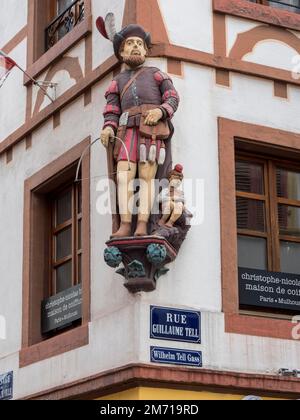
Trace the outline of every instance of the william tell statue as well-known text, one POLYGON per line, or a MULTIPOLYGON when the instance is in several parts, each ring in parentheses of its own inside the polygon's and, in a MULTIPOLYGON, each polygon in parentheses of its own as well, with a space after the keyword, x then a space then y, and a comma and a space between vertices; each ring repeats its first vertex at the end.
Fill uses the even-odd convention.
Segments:
POLYGON ((115 55, 123 65, 122 70, 111 82, 105 95, 107 103, 104 110, 104 124, 101 133, 101 143, 112 152, 108 154, 108 171, 117 170, 117 206, 119 210, 120 223, 114 223, 115 230, 112 235, 112 241, 124 238, 145 238, 151 236, 162 239, 166 238, 171 246, 177 251, 184 239, 188 229, 187 222, 187 214, 180 214, 173 220, 179 220, 174 225, 161 223, 163 213, 150 214, 155 200, 159 201, 155 180, 167 179, 172 170, 171 141, 174 130, 171 121, 178 108, 179 102, 179 96, 170 77, 155 67, 149 67, 145 65, 147 55, 151 45, 151 36, 140 25, 132 24, 116 32, 114 16, 111 12, 105 19, 97 18, 97 26, 101 34, 106 38, 112 41, 115 55), (133 218, 133 199, 134 191, 132 183, 137 177, 140 181, 139 190, 139 201, 137 219, 133 218), (172 238, 177 242, 172 244, 172 238))

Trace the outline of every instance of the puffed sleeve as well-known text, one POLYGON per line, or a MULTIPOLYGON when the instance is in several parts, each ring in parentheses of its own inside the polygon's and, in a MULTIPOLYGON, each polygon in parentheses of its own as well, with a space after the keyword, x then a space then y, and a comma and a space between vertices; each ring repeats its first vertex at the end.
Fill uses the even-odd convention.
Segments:
POLYGON ((162 97, 162 103, 161 108, 164 114, 165 118, 172 118, 174 114, 177 110, 179 105, 180 100, 179 95, 174 86, 172 80, 169 75, 158 70, 154 75, 156 81, 159 86, 162 97))
POLYGON ((121 115, 120 95, 119 93, 118 82, 115 80, 113 80, 110 85, 105 95, 107 103, 104 109, 103 115, 104 117, 104 124, 103 128, 110 126, 116 131, 118 129, 119 119, 121 115))

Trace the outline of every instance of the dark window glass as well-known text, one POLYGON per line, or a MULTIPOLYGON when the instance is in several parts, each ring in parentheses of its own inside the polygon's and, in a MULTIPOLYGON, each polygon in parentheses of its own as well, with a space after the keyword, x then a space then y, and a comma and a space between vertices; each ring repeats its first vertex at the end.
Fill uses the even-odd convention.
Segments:
POLYGON ((81 184, 79 184, 77 189, 78 209, 78 214, 82 213, 82 191, 81 184))
POLYGON ((260 194, 264 194, 263 170, 263 166, 258 164, 253 163, 241 160, 236 162, 236 190, 246 192, 260 194))
POLYGON ((300 0, 271 0, 264 2, 264 0, 247 0, 253 3, 256 3, 266 5, 280 9, 281 9, 296 13, 300 13, 300 0))
POLYGON ((52 267, 52 273, 51 277, 53 281, 51 294, 54 295, 77 284, 82 281, 81 269, 82 247, 82 227, 81 204, 81 188, 80 184, 73 184, 62 191, 58 191, 56 195, 52 194, 53 205, 52 206, 52 244, 51 249, 54 255, 51 255, 52 267))
POLYGON ((280 245, 281 259, 281 271, 287 273, 296 274, 300 274, 300 243, 295 243, 291 242, 281 241, 280 245))
POLYGON ((82 255, 80 255, 82 254, 78 255, 78 284, 82 283, 82 255))
POLYGON ((300 200, 300 172, 296 172, 290 171, 283 169, 277 168, 277 180, 276 178, 277 186, 277 193, 278 197, 280 197, 295 200, 300 200))
POLYGON ((60 14, 65 11, 68 7, 72 5, 73 1, 74 0, 57 0, 58 14, 60 14))
POLYGON ((263 201, 253 200, 245 198, 237 197, 237 204, 236 202, 237 210, 237 221, 238 229, 244 229, 257 231, 264 232, 265 230, 265 206, 263 201))
POLYGON ((81 249, 81 235, 82 229, 81 231, 82 227, 81 228, 82 223, 80 219, 78 222, 78 249, 81 249))
POLYGON ((56 261, 58 261, 64 258, 72 255, 72 228, 69 228, 61 232, 56 235, 56 261))
MULTIPOLYGON (((74 25, 74 20, 75 16, 73 17, 71 13, 70 15, 66 15, 65 19, 63 20, 63 24, 59 27, 58 34, 58 38, 60 39, 64 37, 70 30, 74 25)), ((73 1, 74 0, 58 0, 58 15, 61 15, 68 7, 72 5, 73 1)))
POLYGON ((56 224, 57 226, 71 219, 72 215, 72 190, 68 190, 68 191, 62 194, 57 200, 56 207, 57 207, 56 212, 57 210, 56 224))
POLYGON ((284 205, 279 205, 278 208, 278 214, 280 233, 281 235, 300 236, 300 208, 284 205))
POLYGON ((300 1, 298 0, 269 0, 269 5, 277 8, 287 10, 291 12, 300 13, 300 1))
POLYGON ((250 237, 244 236, 238 236, 238 266, 240 267, 256 269, 265 270, 267 269, 267 244, 265 239, 261 238, 250 237))
POLYGON ((63 291, 72 287, 72 261, 70 261, 60 266, 56 269, 56 293, 59 293, 63 291))

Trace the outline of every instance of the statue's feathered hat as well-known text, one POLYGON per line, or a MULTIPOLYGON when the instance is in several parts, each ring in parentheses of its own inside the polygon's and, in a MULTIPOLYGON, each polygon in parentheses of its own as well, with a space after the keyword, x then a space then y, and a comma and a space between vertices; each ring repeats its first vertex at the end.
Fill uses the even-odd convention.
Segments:
POLYGON ((149 49, 151 45, 151 35, 144 30, 140 25, 135 24, 131 24, 125 27, 119 32, 116 31, 115 17, 113 13, 109 13, 104 20, 101 16, 97 18, 96 25, 99 31, 106 39, 110 40, 113 44, 115 56, 121 61, 123 61, 119 53, 122 44, 127 38, 132 37, 138 37, 144 40, 146 46, 149 49))

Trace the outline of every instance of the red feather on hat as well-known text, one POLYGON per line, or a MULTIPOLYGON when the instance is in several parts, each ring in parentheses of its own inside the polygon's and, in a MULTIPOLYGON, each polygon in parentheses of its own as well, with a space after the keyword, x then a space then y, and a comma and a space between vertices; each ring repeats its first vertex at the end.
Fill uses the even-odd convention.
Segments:
POLYGON ((101 16, 97 18, 96 23, 97 28, 102 35, 107 39, 109 39, 107 32, 106 33, 105 22, 104 20, 101 16))
POLYGON ((96 25, 99 31, 103 36, 104 37, 112 42, 114 41, 114 38, 117 32, 116 29, 115 17, 113 13, 108 13, 104 20, 102 17, 98 17, 96 21, 96 25))

